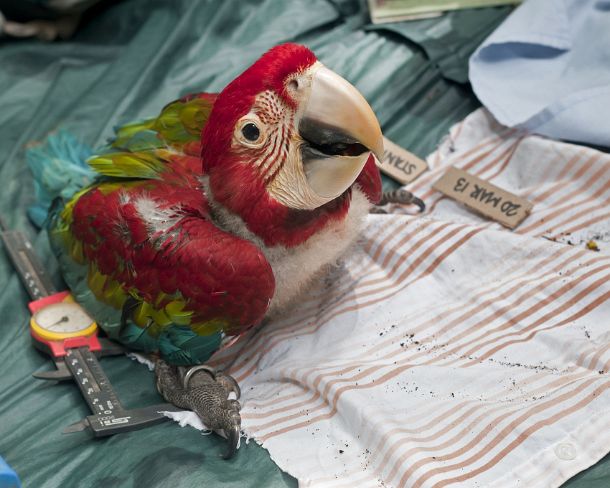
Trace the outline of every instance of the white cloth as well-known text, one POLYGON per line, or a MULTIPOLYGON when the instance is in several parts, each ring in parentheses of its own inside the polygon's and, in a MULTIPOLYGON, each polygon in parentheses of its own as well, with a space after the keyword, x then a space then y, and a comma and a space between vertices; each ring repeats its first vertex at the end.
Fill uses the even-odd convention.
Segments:
POLYGON ((453 129, 438 151, 428 159, 432 169, 411 186, 428 203, 427 215, 371 215, 361 243, 284 318, 253 331, 214 358, 215 365, 226 366, 242 385, 243 426, 247 434, 268 449, 274 461, 304 486, 331 487, 407 486, 412 487, 555 487, 597 461, 610 450, 610 244, 610 156, 591 149, 561 143, 503 128, 482 108, 453 129), (432 190, 431 185, 449 165, 456 165, 535 202, 533 213, 513 232, 489 222, 432 190), (602 252, 586 250, 584 241, 595 238, 602 252))

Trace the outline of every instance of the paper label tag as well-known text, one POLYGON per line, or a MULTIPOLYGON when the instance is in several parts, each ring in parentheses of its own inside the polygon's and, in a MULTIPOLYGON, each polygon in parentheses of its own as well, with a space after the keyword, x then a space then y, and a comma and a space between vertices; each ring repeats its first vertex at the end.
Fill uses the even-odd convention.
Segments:
POLYGON ((376 160, 377 165, 380 170, 400 183, 404 185, 413 181, 429 168, 427 163, 423 160, 384 137, 384 152, 383 161, 376 160))
POLYGON ((463 204, 475 211, 507 227, 513 229, 521 223, 529 214, 533 208, 533 204, 518 196, 506 191, 459 168, 450 167, 442 177, 434 183, 433 188, 463 204))

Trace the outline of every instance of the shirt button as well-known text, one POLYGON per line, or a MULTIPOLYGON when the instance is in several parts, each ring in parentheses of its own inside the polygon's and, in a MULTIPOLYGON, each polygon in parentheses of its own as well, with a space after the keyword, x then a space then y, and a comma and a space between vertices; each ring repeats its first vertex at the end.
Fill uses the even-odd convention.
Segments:
POLYGON ((555 448, 555 452, 558 458, 565 460, 572 460, 576 458, 577 454, 576 448, 573 444, 565 442, 558 444, 555 448))

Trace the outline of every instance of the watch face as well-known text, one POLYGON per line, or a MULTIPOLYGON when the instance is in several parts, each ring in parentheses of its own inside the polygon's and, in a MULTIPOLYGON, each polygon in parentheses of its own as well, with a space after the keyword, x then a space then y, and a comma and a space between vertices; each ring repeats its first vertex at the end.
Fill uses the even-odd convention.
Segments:
POLYGON ((94 321, 81 306, 73 302, 60 302, 44 307, 34 314, 33 319, 40 328, 46 331, 57 334, 71 334, 88 329, 92 325, 94 321))

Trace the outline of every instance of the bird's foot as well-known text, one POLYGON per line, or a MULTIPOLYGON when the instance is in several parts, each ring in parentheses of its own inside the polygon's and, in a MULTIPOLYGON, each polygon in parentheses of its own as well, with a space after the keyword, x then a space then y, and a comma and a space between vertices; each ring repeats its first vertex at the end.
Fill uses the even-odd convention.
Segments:
POLYGON ((424 202, 410 192, 404 189, 399 189, 387 192, 384 191, 381 199, 371 213, 387 213, 385 210, 378 208, 390 203, 395 203, 403 205, 415 205, 419 207, 420 212, 424 212, 426 207, 424 202))
POLYGON ((155 366, 156 385, 159 392, 167 401, 179 407, 194 411, 201 419, 206 428, 216 431, 223 430, 229 444, 227 452, 223 457, 227 459, 231 458, 236 452, 241 430, 240 405, 238 401, 240 394, 240 389, 236 381, 230 375, 225 375, 211 367, 204 365, 195 366, 187 368, 168 365, 165 361, 158 359, 155 366), (236 398, 229 398, 232 392, 236 398))

